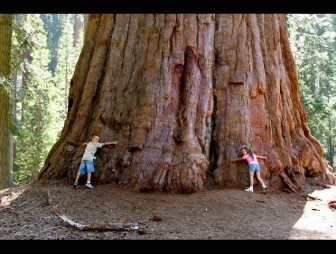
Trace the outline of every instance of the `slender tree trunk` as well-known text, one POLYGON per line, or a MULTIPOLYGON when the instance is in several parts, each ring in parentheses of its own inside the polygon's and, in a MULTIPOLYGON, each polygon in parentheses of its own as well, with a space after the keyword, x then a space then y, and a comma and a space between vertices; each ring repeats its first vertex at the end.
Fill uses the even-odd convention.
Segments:
POLYGON ((80 32, 83 26, 82 22, 80 18, 80 14, 74 14, 74 28, 73 41, 73 45, 74 49, 76 47, 79 40, 80 32))
POLYGON ((10 91, 10 86, 9 84, 11 76, 11 56, 12 34, 13 15, 9 14, 0 14, 0 117, 0 164, 0 190, 12 186, 12 175, 11 173, 13 168, 13 143, 12 136, 9 130, 9 126, 11 121, 10 91))
POLYGON ((334 145, 333 138, 331 134, 332 133, 331 118, 329 114, 328 119, 328 130, 329 134, 327 140, 328 138, 328 143, 327 141, 329 148, 329 153, 330 163, 331 167, 334 167, 334 145))
MULTIPOLYGON (((329 153, 330 163, 329 163, 331 167, 334 167, 334 150, 335 148, 333 140, 333 127, 331 114, 329 114, 328 117, 328 132, 327 143, 329 147, 329 149, 328 147, 329 153)), ((333 95, 329 93, 332 91, 331 85, 327 81, 327 100, 329 105, 331 103, 330 98, 333 95)))
MULTIPOLYGON (((12 119, 13 123, 17 126, 18 124, 17 114, 18 115, 17 109, 18 91, 19 91, 18 86, 18 76, 17 71, 13 71, 15 72, 12 72, 12 93, 11 95, 13 99, 15 102, 12 107, 12 119)), ((18 167, 16 163, 16 158, 17 152, 16 141, 13 140, 13 147, 12 151, 13 157, 13 173, 18 170, 18 167)))
POLYGON ((212 170, 217 185, 224 187, 243 187, 248 183, 247 165, 242 163, 229 163, 229 159, 239 156, 240 147, 244 144, 250 146, 255 153, 269 156, 267 161, 261 161, 262 175, 270 186, 276 189, 292 183, 299 188, 307 175, 326 175, 327 165, 319 142, 311 135, 306 122, 306 116, 300 97, 295 65, 290 49, 284 15, 269 14, 118 14, 89 15, 83 48, 70 86, 68 115, 60 138, 51 150, 39 177, 40 181, 65 177, 73 181, 84 150, 83 142, 87 142, 92 134, 98 134, 102 141, 119 140, 118 146, 103 147, 97 154, 96 169, 92 180, 97 183, 116 182, 136 190, 145 191, 192 193, 203 189, 207 171, 212 170))

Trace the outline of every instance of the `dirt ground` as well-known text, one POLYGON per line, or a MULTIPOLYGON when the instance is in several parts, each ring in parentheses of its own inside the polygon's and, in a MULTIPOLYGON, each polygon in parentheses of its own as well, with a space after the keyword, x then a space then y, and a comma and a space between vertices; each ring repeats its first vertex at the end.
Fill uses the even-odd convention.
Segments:
POLYGON ((336 239, 336 210, 327 204, 336 202, 336 186, 321 187, 313 178, 307 180, 300 193, 276 192, 271 189, 266 195, 256 189, 254 193, 248 193, 240 189, 217 189, 209 183, 205 191, 192 194, 171 194, 135 193, 111 184, 97 186, 92 190, 82 185, 76 190, 66 181, 57 181, 42 185, 33 184, 0 191, 0 240, 15 239, 23 240, 30 239, 42 240, 53 239, 63 240, 78 239, 118 239, 122 240, 173 239, 185 240, 199 239, 336 239))

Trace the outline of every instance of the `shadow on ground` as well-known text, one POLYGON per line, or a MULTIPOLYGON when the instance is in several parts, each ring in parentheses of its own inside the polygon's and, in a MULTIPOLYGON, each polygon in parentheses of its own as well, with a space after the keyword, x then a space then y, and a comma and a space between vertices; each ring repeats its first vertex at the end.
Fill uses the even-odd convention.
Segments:
POLYGON ((57 181, 42 185, 33 184, 0 191, 0 239, 136 239, 257 239, 336 239, 336 211, 328 207, 328 202, 336 199, 336 186, 330 186, 323 188, 315 184, 313 179, 308 179, 300 194, 269 192, 265 195, 258 191, 248 193, 238 189, 218 189, 214 188, 192 194, 170 194, 134 193, 111 184, 97 186, 93 191, 82 186, 76 190, 66 181, 57 181), (82 231, 62 219, 60 215, 79 225, 106 225, 136 223, 138 227, 131 229, 82 231), (53 208, 57 208, 59 215, 54 212, 53 208))

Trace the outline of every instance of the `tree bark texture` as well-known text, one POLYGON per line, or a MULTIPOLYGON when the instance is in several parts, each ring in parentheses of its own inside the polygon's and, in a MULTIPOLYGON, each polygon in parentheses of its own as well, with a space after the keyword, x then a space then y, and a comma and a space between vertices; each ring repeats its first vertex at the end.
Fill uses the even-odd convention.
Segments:
POLYGON ((9 14, 0 14, 0 190, 11 186, 12 182, 11 174, 11 170, 13 166, 13 148, 11 135, 9 129, 9 124, 11 120, 10 108, 10 89, 9 82, 11 75, 11 57, 12 33, 13 15, 9 14))
POLYGON ((260 160, 262 176, 271 187, 280 188, 286 185, 279 173, 284 172, 297 188, 303 184, 306 176, 325 176, 328 166, 319 143, 310 133, 306 120, 306 115, 301 101, 295 64, 290 49, 284 15, 272 14, 102 14, 89 16, 83 48, 70 85, 68 115, 60 138, 51 150, 39 177, 40 181, 65 177, 72 181, 77 171, 85 147, 80 144, 87 142, 92 134, 98 134, 102 142, 116 140, 120 142, 115 146, 106 146, 97 152, 96 170, 93 176, 95 183, 116 182, 138 191, 192 193, 203 189, 208 172, 213 174, 216 185, 223 187, 240 187, 248 185, 248 171, 246 162, 230 163, 230 159, 238 157, 241 145, 248 145, 255 153, 269 157, 266 161, 260 160))

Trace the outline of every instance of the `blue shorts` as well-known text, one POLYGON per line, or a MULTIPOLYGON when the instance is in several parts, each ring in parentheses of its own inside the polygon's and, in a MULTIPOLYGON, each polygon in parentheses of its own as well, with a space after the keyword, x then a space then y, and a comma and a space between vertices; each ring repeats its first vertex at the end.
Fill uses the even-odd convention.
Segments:
POLYGON ((254 172, 260 172, 260 168, 259 164, 251 163, 253 164, 249 164, 249 171, 254 172))
POLYGON ((79 168, 79 172, 82 174, 84 174, 88 172, 94 172, 94 166, 93 161, 86 160, 82 160, 80 165, 79 168))

